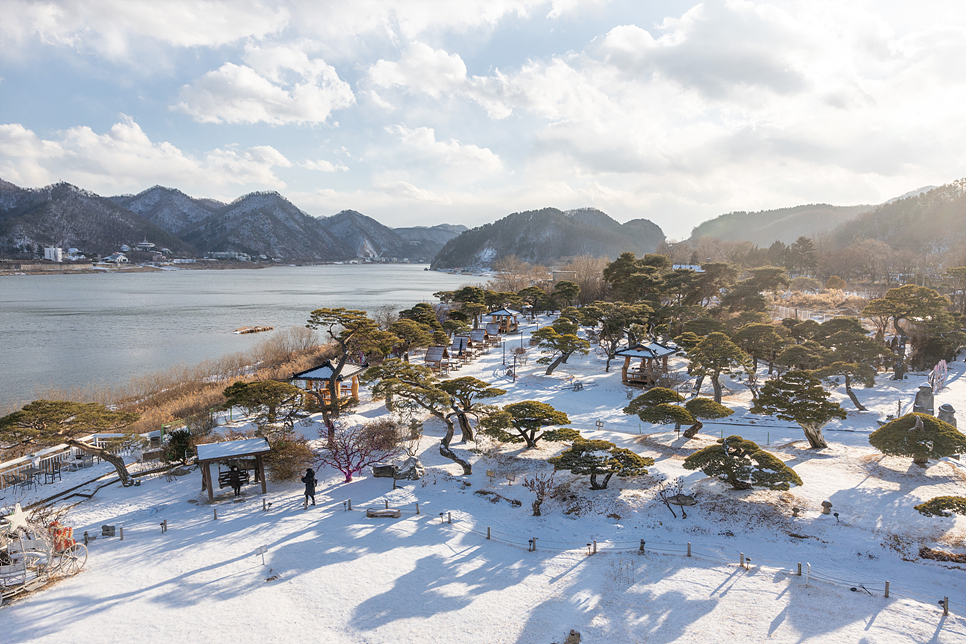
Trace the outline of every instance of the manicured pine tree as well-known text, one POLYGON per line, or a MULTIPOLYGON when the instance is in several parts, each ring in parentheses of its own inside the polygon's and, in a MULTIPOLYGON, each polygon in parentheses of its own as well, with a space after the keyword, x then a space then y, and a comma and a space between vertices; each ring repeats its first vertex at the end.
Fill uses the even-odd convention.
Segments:
POLYGON ((654 459, 647 457, 643 457, 627 449, 617 447, 614 443, 603 440, 587 440, 581 439, 575 441, 571 447, 555 457, 548 459, 557 471, 565 470, 577 475, 590 475, 591 490, 606 489, 609 481, 614 475, 624 478, 647 475, 647 467, 654 465, 654 459), (602 483, 598 480, 598 476, 604 476, 602 483))
POLYGON ((925 468, 929 458, 936 459, 966 452, 966 437, 950 424, 929 415, 920 413, 910 413, 885 424, 870 435, 869 441, 872 446, 887 455, 912 457, 915 465, 925 468))
POLYGON ((537 401, 522 401, 505 406, 501 411, 493 413, 481 421, 482 432, 505 442, 525 442, 528 448, 535 448, 539 440, 544 439, 548 441, 572 441, 580 438, 579 431, 561 427, 536 433, 547 426, 566 425, 570 423, 567 413, 554 409, 551 405, 537 401))
POLYGON ((683 467, 689 470, 699 469, 709 476, 717 478, 728 483, 736 490, 748 490, 756 487, 777 490, 788 490, 791 484, 802 486, 802 481, 795 471, 773 455, 763 450, 755 442, 734 435, 717 441, 717 445, 710 446, 696 452, 685 459, 683 467))
POLYGON ((822 433, 823 427, 833 418, 846 419, 846 414, 839 404, 829 400, 828 394, 821 385, 820 381, 803 371, 789 371, 777 379, 766 382, 750 411, 753 413, 774 415, 783 420, 794 421, 802 427, 811 448, 824 448, 828 446, 822 433))

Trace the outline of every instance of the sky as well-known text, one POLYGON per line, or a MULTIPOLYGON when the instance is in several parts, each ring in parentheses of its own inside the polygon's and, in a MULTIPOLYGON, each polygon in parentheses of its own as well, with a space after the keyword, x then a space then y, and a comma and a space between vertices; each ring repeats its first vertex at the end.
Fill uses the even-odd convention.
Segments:
POLYGON ((695 224, 727 212, 787 207, 806 203, 875 204, 926 185, 940 185, 966 175, 966 4, 958 0, 675 1, 671 0, 356 0, 350 2, 242 0, 111 0, 71 2, 0 0, 0 178, 28 188, 63 180, 104 195, 135 193, 160 183, 195 196, 229 201, 254 190, 277 190, 310 215, 324 216, 355 209, 393 227, 457 222, 474 227, 520 210, 597 207, 621 222, 646 217, 675 239, 686 238, 695 224))

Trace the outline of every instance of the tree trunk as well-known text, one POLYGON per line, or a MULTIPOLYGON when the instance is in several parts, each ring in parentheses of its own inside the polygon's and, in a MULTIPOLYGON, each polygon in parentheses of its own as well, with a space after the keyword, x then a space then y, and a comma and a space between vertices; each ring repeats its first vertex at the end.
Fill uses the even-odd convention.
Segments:
POLYGON ((128 487, 133 485, 134 481, 127 470, 123 458, 110 453, 106 449, 100 448, 69 438, 66 442, 69 446, 75 447, 85 452, 93 455, 109 463, 115 467, 120 480, 123 487, 128 487))
POLYGON ((901 334, 898 345, 895 350, 894 373, 893 380, 902 380, 906 374, 907 368, 905 362, 906 336, 901 334))
POLYGON ((567 364, 567 361, 572 354, 572 352, 568 352, 563 354, 562 361, 563 364, 567 364))
POLYGON ((459 422, 460 428, 462 433, 461 442, 464 443, 475 440, 474 434, 466 412, 458 411, 456 415, 459 422))
POLYGON ((696 420, 695 424, 686 429, 683 434, 685 438, 689 439, 694 438, 703 427, 703 423, 699 420, 696 420))
POLYGON ((453 461, 458 464, 463 468, 463 475, 472 475, 472 467, 470 463, 465 460, 460 458, 451 450, 449 446, 455 434, 455 424, 447 418, 442 418, 447 426, 447 430, 446 434, 441 441, 439 451, 441 456, 453 461))
POLYGON ((848 374, 844 374, 845 386, 846 392, 849 397, 853 403, 859 411, 867 411, 867 409, 860 403, 851 387, 850 377, 848 374))
POLYGON ((606 474, 604 478, 603 483, 599 483, 597 478, 597 474, 593 473, 591 475, 591 490, 600 490, 607 489, 607 485, 613 474, 611 473, 606 474))
POLYGON ((700 394, 700 391, 703 384, 704 376, 703 374, 697 378, 693 392, 693 395, 696 396, 700 394))
POLYGON ((334 449, 335 445, 335 427, 330 414, 329 406, 325 402, 325 398, 318 392, 310 389, 305 392, 315 397, 318 403, 323 417, 323 422, 327 429, 327 449, 334 449))
POLYGON ((561 355, 549 365, 545 373, 546 376, 550 376, 554 370, 563 360, 564 357, 562 353, 561 355))
POLYGON ((609 373, 609 368, 611 360, 615 358, 617 354, 612 354, 609 350, 607 353, 607 357, 605 365, 605 373, 609 373))
POLYGON ((722 394, 722 386, 720 382, 718 373, 714 373, 712 376, 712 382, 714 394, 714 401, 719 404, 721 404, 722 394))
POLYGON ((541 516, 541 512, 540 508, 543 502, 543 500, 538 497, 537 499, 532 502, 532 506, 533 516, 541 516))
POLYGON ((816 449, 827 448, 828 445, 823 435, 821 426, 812 426, 802 425, 806 437, 810 445, 810 448, 816 449))

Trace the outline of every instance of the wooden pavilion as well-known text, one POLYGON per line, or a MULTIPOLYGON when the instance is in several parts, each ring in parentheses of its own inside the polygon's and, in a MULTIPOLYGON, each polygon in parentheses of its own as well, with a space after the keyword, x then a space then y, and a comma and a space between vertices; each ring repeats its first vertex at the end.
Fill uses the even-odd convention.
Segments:
POLYGON ((424 361, 427 366, 434 370, 440 370, 444 365, 448 365, 450 357, 450 355, 446 347, 440 346, 432 346, 427 348, 424 361))
POLYGON ((262 494, 267 492, 264 470, 263 455, 271 451, 267 440, 263 438, 248 439, 197 445, 198 462, 202 473, 202 491, 208 490, 209 502, 214 500, 213 481, 211 470, 211 464, 215 462, 219 464, 219 473, 218 480, 220 488, 228 485, 226 473, 220 470, 220 464, 224 463, 229 466, 236 465, 244 472, 247 480, 247 471, 251 469, 255 470, 255 482, 261 482, 262 494))
POLYGON ((469 336, 473 343, 482 347, 486 346, 490 344, 490 337, 485 329, 476 329, 471 331, 469 336))
POLYGON ((503 307, 502 309, 486 314, 491 317, 493 323, 499 324, 499 332, 505 334, 516 333, 519 326, 517 317, 521 314, 517 311, 514 311, 503 307))
MULTIPOLYGON (((319 392, 322 396, 325 403, 329 403, 330 393, 328 389, 328 383, 332 376, 334 369, 330 361, 326 360, 321 365, 292 375, 290 379, 294 385, 306 390, 319 392)), ((366 366, 347 363, 343 367, 337 379, 339 383, 338 394, 340 401, 359 397, 359 375, 365 371, 366 366)))
POLYGON ((622 382, 627 385, 648 387, 653 387, 661 376, 668 375, 668 358, 678 352, 677 348, 671 347, 655 342, 645 344, 639 344, 617 351, 616 355, 624 357, 624 363, 622 367, 622 382), (639 364, 632 367, 632 361, 637 359, 641 360, 639 364))

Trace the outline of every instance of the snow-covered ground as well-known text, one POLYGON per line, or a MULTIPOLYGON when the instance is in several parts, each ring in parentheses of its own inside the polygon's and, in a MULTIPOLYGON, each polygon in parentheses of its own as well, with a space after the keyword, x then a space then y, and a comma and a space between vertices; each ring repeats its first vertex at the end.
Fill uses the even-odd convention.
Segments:
MULTIPOLYGON (((124 526, 124 538, 93 540, 87 565, 80 574, 0 608, 2 643, 135 641, 238 642, 560 642, 575 628, 585 643, 688 642, 966 642, 966 565, 920 559, 920 546, 966 553, 966 518, 923 518, 911 506, 939 494, 966 494, 966 474, 956 461, 940 460, 922 471, 907 459, 882 456, 868 445, 868 435, 900 399, 906 412, 921 376, 894 383, 883 374, 874 390, 856 390, 870 411, 828 425, 829 450, 809 451, 799 427, 746 413, 750 395, 740 383, 732 383, 725 404, 738 410, 734 417, 705 425, 704 434, 688 442, 665 427, 644 425, 620 412, 628 400, 617 362, 606 375, 600 356, 575 357, 546 378, 533 350, 516 383, 505 376, 499 348, 453 375, 474 375, 509 391, 498 403, 536 398, 565 411, 585 436, 610 440, 656 460, 645 480, 611 480, 608 491, 590 491, 587 479, 556 473, 562 494, 544 504, 542 517, 531 517, 532 494, 521 485, 524 475, 551 470, 544 460, 562 447, 543 443, 537 451, 482 442, 453 447, 474 462, 474 475, 459 477, 460 468, 437 453, 442 426, 428 421, 422 447, 427 476, 393 490, 391 480, 360 476, 347 485, 337 472, 322 470, 316 507, 302 508, 301 484, 269 485, 267 513, 255 484, 236 502, 227 488, 216 497, 217 521, 195 470, 171 480, 149 475, 138 488, 107 487, 70 510, 76 533, 100 533, 101 524, 124 526), (800 474, 805 484, 786 492, 735 492, 681 466, 686 454, 735 432, 767 446, 800 474), (656 481, 681 476, 699 501, 682 520, 656 500, 656 481), (387 503, 404 511, 402 519, 367 519, 364 510, 387 503), (580 392, 565 386, 571 375, 586 385, 580 392), (937 601, 949 596, 951 614, 944 617, 937 601), (819 512, 827 499, 839 518, 819 512), (813 572, 811 577, 796 575, 798 562, 813 572), (587 544, 596 540, 599 554, 587 556, 587 544), (740 554, 752 558, 748 568, 738 567, 740 554), (265 565, 254 551, 265 545, 265 565), (892 597, 882 597, 888 579, 892 597)), ((959 427, 966 427, 966 365, 957 361, 938 400, 957 407, 959 427)), ((349 419, 360 420, 386 413, 383 405, 365 401, 349 419)), ((78 484, 87 471, 65 474, 64 488, 78 484)), ((844 392, 834 392, 845 408, 853 409, 844 392)), ((317 424, 302 427, 314 439, 317 424)))

